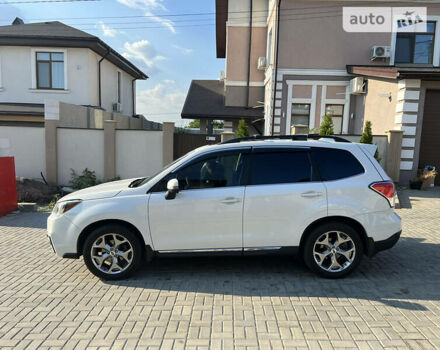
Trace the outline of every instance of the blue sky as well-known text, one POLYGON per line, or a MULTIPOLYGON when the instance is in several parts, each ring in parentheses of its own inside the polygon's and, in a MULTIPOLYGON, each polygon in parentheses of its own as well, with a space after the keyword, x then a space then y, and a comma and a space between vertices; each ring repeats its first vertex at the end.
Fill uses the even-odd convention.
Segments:
POLYGON ((50 20, 58 20, 99 37, 116 50, 128 58, 148 75, 150 79, 138 82, 137 112, 145 115, 148 119, 156 121, 175 121, 177 125, 182 125, 180 113, 191 79, 217 79, 224 68, 224 60, 216 59, 214 15, 198 15, 176 16, 182 14, 215 13, 215 0, 103 0, 94 2, 77 2, 0 5, 0 25, 9 25, 16 16, 21 17, 26 23, 50 20))

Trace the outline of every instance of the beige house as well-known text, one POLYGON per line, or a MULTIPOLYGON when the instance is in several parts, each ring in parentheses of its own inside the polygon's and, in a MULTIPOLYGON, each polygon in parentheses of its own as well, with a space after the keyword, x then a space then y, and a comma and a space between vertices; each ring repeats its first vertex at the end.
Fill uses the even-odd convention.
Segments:
MULTIPOLYGON (((440 7, 437 1, 427 3, 417 2, 418 6, 426 6, 428 18, 427 33, 350 33, 343 30, 342 21, 343 6, 378 6, 378 2, 360 1, 229 0, 217 0, 216 39, 218 58, 225 58, 225 73, 220 82, 224 87, 224 106, 249 110, 261 110, 265 119, 260 121, 257 115, 248 121, 268 135, 290 134, 292 125, 305 124, 312 130, 319 128, 324 114, 332 114, 336 134, 361 134, 366 119, 372 122, 374 134, 383 135, 390 130, 402 130, 403 134, 400 161, 400 182, 406 183, 417 174, 417 169, 429 165, 436 165, 440 170, 440 111, 440 56, 440 7)), ((381 2, 380 6, 398 7, 413 6, 416 2, 381 2)), ((229 125, 233 129, 238 118, 229 125)), ((191 117, 188 110, 185 117, 191 117)))
POLYGON ((0 26, 0 125, 13 125, 17 123, 42 126, 44 121, 44 103, 48 100, 93 107, 100 110, 132 116, 136 114, 135 105, 136 79, 144 80, 148 77, 132 63, 95 36, 58 22, 31 23, 25 24, 17 18, 12 25, 0 26))

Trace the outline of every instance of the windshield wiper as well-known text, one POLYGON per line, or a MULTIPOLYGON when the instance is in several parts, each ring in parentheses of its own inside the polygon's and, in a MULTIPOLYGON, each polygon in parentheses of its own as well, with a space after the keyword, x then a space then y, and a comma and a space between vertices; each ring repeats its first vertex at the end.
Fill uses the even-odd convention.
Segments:
POLYGON ((128 187, 131 188, 137 187, 138 186, 146 179, 148 178, 146 177, 142 177, 144 178, 139 178, 134 180, 130 183, 128 187))

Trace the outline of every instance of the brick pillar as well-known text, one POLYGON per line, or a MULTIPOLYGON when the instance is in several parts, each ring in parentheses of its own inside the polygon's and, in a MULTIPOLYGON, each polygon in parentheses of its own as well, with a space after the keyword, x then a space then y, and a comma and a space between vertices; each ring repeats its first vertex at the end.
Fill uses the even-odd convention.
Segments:
POLYGON ((306 125, 295 125, 291 127, 291 135, 308 135, 308 133, 309 127, 306 125))
POLYGON ((54 185, 58 185, 58 179, 57 150, 57 129, 59 122, 58 120, 45 120, 45 150, 46 176, 46 180, 49 184, 54 185))
POLYGON ((400 178, 401 158, 402 147, 403 131, 401 130, 390 130, 388 133, 388 141, 386 163, 386 171, 393 181, 393 182, 398 183, 400 178))
POLYGON ((104 123, 104 179, 107 180, 114 179, 116 176, 116 131, 117 121, 111 120, 105 120, 104 123))
POLYGON ((233 132, 226 132, 226 131, 221 134, 221 142, 224 142, 235 138, 235 133, 233 132))
POLYGON ((171 163, 174 159, 174 132, 175 126, 173 122, 164 122, 163 125, 163 166, 165 166, 171 163))

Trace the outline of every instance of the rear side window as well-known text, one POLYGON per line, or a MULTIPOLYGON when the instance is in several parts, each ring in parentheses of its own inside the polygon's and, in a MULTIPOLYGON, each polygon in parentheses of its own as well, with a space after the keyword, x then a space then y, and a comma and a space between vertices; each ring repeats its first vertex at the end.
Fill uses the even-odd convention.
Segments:
POLYGON ((364 168, 356 158, 348 151, 339 149, 326 148, 312 147, 312 156, 317 167, 322 181, 328 181, 341 179, 357 175, 364 173, 364 168))
POLYGON ((276 184, 288 183, 309 182, 311 178, 311 166, 308 152, 304 151, 269 151, 267 152, 258 150, 252 154, 252 162, 251 185, 276 184))

